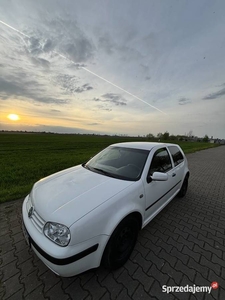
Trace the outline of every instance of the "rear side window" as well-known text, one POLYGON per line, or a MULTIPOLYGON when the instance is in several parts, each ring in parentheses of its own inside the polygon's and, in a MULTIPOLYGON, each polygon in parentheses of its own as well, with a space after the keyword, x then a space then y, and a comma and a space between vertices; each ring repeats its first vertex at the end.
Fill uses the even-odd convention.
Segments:
POLYGON ((175 166, 179 165, 180 163, 184 161, 184 159, 183 155, 179 149, 178 147, 174 146, 170 146, 168 147, 171 154, 172 155, 175 166))

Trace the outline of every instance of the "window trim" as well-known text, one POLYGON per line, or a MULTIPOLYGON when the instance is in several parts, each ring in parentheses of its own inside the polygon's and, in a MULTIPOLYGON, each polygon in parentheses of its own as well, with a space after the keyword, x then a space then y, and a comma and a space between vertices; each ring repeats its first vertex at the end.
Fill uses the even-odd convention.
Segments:
POLYGON ((150 170, 151 168, 152 163, 155 157, 159 152, 160 151, 161 153, 164 149, 166 151, 170 160, 171 167, 167 170, 162 172, 163 173, 167 173, 173 169, 174 167, 173 160, 172 160, 170 151, 168 150, 166 146, 163 147, 158 149, 157 149, 153 155, 153 156, 150 163, 149 169, 147 174, 147 178, 146 179, 150 176, 151 176, 150 170))
POLYGON ((178 166, 185 161, 185 159, 184 155, 181 150, 177 145, 170 145, 167 147, 173 163, 174 167, 174 168, 178 166), (182 161, 178 163, 174 161, 173 155, 170 149, 172 147, 178 148, 177 149, 181 154, 183 158, 183 159, 182 161))

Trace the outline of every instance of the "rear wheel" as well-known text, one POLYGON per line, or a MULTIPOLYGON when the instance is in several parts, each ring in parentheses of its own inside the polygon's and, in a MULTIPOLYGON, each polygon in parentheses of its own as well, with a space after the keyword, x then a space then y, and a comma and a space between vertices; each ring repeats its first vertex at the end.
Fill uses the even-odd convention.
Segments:
POLYGON ((102 264, 107 268, 112 269, 116 269, 122 266, 129 258, 132 252, 136 242, 138 234, 139 226, 137 219, 131 216, 126 218, 117 226, 109 240, 104 252, 102 260, 102 264))
POLYGON ((186 175, 181 188, 178 194, 178 198, 179 197, 181 198, 185 196, 188 188, 188 175, 186 175))

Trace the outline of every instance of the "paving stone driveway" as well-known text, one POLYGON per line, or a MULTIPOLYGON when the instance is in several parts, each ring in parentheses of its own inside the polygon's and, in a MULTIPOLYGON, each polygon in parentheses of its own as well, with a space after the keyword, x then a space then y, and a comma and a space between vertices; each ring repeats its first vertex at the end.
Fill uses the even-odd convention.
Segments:
POLYGON ((201 151, 187 156, 191 173, 188 193, 185 198, 181 199, 176 198, 144 229, 140 233, 137 244, 129 261, 121 269, 111 272, 101 268, 87 272, 73 278, 61 278, 53 274, 34 254, 25 243, 21 229, 21 210, 22 200, 1 204, 0 209, 0 299, 39 299, 68 299, 83 300, 132 299, 136 300, 141 299, 225 299, 225 243, 224 239, 225 227, 225 145, 217 148, 201 151), (205 293, 173 293, 167 294, 162 292, 162 285, 172 286, 198 285, 210 286, 212 281, 216 281, 220 284, 218 289, 212 290, 211 294, 205 293))

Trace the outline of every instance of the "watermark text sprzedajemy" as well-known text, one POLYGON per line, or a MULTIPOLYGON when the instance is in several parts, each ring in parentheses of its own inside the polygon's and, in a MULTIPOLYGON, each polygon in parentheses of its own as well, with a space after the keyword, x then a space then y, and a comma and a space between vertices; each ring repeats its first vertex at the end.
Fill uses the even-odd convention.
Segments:
POLYGON ((163 285, 162 288, 162 292, 165 293, 183 293, 188 292, 193 294, 198 293, 206 293, 210 294, 212 290, 213 289, 217 289, 219 286, 217 282, 212 282, 210 286, 200 286, 193 284, 195 285, 188 285, 188 284, 184 286, 171 286, 163 285))

